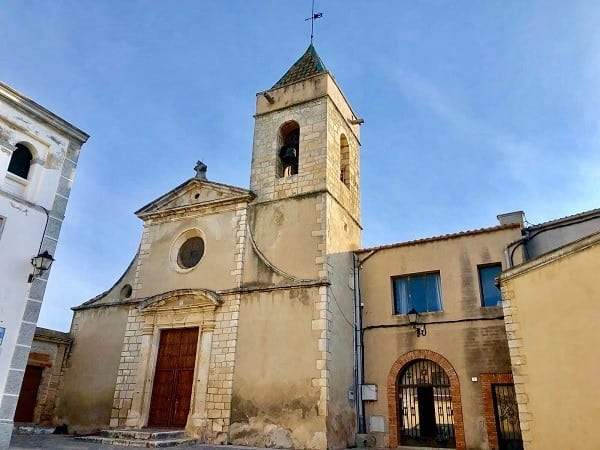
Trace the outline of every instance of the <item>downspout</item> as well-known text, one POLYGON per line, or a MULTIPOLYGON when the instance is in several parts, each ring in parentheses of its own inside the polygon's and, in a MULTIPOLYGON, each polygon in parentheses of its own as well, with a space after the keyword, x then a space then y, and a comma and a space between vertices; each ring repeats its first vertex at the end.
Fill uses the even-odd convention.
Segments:
POLYGON ((357 255, 353 252, 354 286, 354 317, 355 321, 354 332, 354 355, 355 377, 355 398, 357 414, 357 426, 358 434, 364 434, 366 431, 364 411, 364 404, 362 398, 362 386, 364 383, 364 360, 362 336, 362 303, 360 291, 360 267, 357 255))

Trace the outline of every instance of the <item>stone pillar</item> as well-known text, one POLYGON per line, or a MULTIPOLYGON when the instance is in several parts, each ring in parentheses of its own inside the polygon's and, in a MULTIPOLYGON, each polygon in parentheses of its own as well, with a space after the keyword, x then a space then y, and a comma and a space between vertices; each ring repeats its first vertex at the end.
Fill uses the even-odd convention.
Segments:
POLYGON ((196 368, 196 377, 194 391, 194 397, 192 403, 192 413, 188 422, 188 429, 200 437, 206 434, 208 425, 207 418, 207 397, 208 381, 213 334, 215 326, 214 322, 202 325, 196 368))
POLYGON ((138 369, 135 375, 135 388, 131 402, 131 406, 127 415, 126 426, 131 427, 141 428, 146 425, 147 417, 149 410, 149 404, 151 397, 150 387, 152 383, 154 368, 158 346, 158 334, 152 325, 147 325, 142 329, 141 344, 138 358, 138 369))

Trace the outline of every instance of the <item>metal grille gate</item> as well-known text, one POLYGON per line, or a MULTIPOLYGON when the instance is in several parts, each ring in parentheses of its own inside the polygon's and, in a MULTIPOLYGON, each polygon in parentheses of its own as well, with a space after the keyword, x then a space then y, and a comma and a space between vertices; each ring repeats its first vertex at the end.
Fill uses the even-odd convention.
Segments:
POLYGON ((455 446, 454 421, 453 410, 448 376, 440 366, 429 360, 416 360, 402 371, 398 380, 399 403, 400 427, 400 442, 405 445, 431 446, 451 448, 455 446))
POLYGON ((519 421, 517 404, 514 385, 510 384, 493 384, 493 390, 494 408, 496 419, 496 423, 498 442, 500 450, 523 450, 523 446, 519 421))

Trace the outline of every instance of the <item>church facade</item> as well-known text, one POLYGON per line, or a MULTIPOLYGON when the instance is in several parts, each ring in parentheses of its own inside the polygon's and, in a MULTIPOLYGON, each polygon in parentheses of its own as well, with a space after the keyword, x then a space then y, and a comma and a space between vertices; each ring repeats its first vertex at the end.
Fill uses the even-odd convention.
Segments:
POLYGON ((79 432, 110 426, 114 428, 176 427, 208 442, 232 442, 245 445, 311 448, 343 448, 353 444, 356 431, 354 333, 354 254, 361 244, 359 181, 359 119, 312 46, 269 91, 257 94, 250 190, 208 181, 204 164, 198 163, 195 176, 135 213, 144 222, 139 250, 128 269, 110 290, 75 308, 71 332, 73 340, 57 408, 57 420, 79 432))

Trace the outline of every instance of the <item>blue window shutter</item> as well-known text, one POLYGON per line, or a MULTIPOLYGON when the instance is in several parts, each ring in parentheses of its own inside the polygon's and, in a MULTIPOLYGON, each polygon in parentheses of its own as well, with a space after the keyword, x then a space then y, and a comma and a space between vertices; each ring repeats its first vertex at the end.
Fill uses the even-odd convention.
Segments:
POLYGON ((501 293, 499 288, 495 284, 495 279, 500 275, 502 268, 500 264, 495 265, 479 267, 479 274, 482 298, 482 306, 497 306, 501 300, 501 293))

